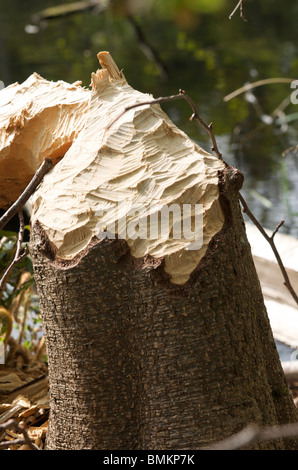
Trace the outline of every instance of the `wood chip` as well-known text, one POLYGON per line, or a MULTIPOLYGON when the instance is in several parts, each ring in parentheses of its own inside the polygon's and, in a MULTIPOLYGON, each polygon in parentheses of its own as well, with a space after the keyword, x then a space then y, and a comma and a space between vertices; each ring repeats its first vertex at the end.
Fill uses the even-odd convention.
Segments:
POLYGON ((20 438, 21 436, 22 438, 22 434, 16 432, 8 429, 6 431, 7 437, 6 435, 7 440, 11 440, 11 438, 16 439, 20 438))
POLYGON ((19 416, 21 418, 26 418, 30 416, 36 412, 37 409, 38 411, 38 406, 36 405, 31 406, 29 409, 28 409, 20 413, 19 416))

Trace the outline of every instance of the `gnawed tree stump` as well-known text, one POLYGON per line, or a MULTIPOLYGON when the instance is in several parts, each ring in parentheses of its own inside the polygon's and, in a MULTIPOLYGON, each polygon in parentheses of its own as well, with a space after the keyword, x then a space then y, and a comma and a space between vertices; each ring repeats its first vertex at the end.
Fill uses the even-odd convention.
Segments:
MULTIPOLYGON (((227 437, 251 423, 267 426, 296 421, 296 409, 286 383, 270 327, 238 202, 238 193, 243 181, 242 174, 203 150, 176 127, 158 105, 135 108, 121 115, 127 105, 148 100, 147 96, 130 87, 108 53, 99 53, 99 59, 103 69, 92 75, 92 99, 84 128, 64 157, 45 178, 32 200, 31 250, 48 352, 51 413, 47 442, 48 449, 196 449, 227 437), (178 230, 183 206, 193 208, 186 218, 190 231, 178 230), (170 207, 174 210, 165 225, 158 225, 155 215, 170 207), (201 229, 203 233, 203 242, 198 235, 201 229), (196 226, 196 215, 201 224, 196 226)), ((297 440, 256 443, 251 448, 264 449, 297 448, 297 440)))
POLYGON ((63 81, 51 82, 34 73, 23 84, 15 83, 0 91, 0 208, 5 209, 11 205, 19 196, 25 188, 41 163, 47 157, 52 158, 55 163, 62 158, 75 139, 85 123, 84 116, 89 107, 91 92, 80 86, 80 82, 69 84, 63 81))
POLYGON ((125 106, 148 100, 148 96, 131 88, 108 54, 102 52, 98 57, 105 68, 92 75, 93 95, 84 130, 54 172, 44 179, 42 190, 37 192, 33 200, 33 221, 38 221, 46 232, 53 251, 53 257, 67 264, 80 256, 94 238, 102 236, 125 239, 134 258, 150 256, 156 259, 164 258, 165 271, 169 274, 171 281, 177 284, 184 284, 205 253, 210 240, 223 226, 224 218, 219 201, 218 172, 224 168, 224 163, 199 147, 174 125, 158 105, 141 107, 131 110, 121 117, 108 129, 109 125, 125 106), (158 227, 158 211, 166 212, 172 210, 162 227, 158 227), (183 204, 185 209, 184 226, 180 226, 183 204), (200 228, 204 228, 204 237, 201 241, 200 228), (194 249, 191 243, 197 243, 199 249, 194 249))

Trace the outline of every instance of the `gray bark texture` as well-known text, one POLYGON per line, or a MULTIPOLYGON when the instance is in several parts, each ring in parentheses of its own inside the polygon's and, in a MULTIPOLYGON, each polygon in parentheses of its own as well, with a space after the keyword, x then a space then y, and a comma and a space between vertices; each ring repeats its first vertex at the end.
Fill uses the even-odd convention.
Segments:
MULTIPOLYGON (((70 263, 62 263, 55 259, 53 250, 41 226, 37 223, 32 227, 30 247, 39 297, 48 356, 51 410, 47 444, 47 449, 111 449, 115 450, 148 449, 154 450, 195 449, 209 445, 238 432, 250 423, 267 426, 297 421, 297 415, 291 394, 287 386, 270 327, 237 196, 243 180, 241 172, 227 168, 220 176, 221 203, 225 214, 225 226, 212 240, 204 257, 186 284, 180 287, 170 283, 163 269, 163 259, 133 259, 124 240, 94 240, 86 250, 70 263)), ((298 449, 296 438, 253 443, 248 449, 298 449)))

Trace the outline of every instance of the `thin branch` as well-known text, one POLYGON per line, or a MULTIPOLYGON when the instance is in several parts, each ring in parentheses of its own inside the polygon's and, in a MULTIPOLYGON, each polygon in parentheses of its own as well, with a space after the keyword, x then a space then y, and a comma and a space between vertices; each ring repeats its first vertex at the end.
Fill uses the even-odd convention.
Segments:
POLYGON ((246 22, 247 20, 244 15, 243 12, 243 0, 240 0, 230 15, 229 14, 229 19, 231 19, 237 10, 240 9, 240 18, 241 18, 246 22))
POLYGON ((292 286, 287 273, 280 256, 275 244, 274 237, 277 232, 284 222, 285 221, 281 221, 279 225, 276 227, 271 236, 270 237, 252 213, 249 208, 246 202, 239 192, 239 199, 243 207, 243 212, 247 214, 247 215, 262 234, 269 244, 274 254, 280 269, 284 278, 284 284, 287 288, 291 294, 298 306, 298 297, 295 291, 292 286))
POLYGON ((53 166, 53 160, 49 158, 45 158, 45 159, 34 175, 30 182, 14 204, 6 211, 0 219, 0 231, 8 223, 11 218, 19 212, 33 193, 42 180, 45 174, 51 170, 53 166))
POLYGON ((23 434, 24 438, 25 439, 18 439, 10 441, 5 442, 5 441, 0 443, 0 447, 2 448, 9 447, 13 445, 16 445, 25 444, 32 450, 39 450, 39 449, 30 439, 25 428, 23 426, 13 419, 11 419, 6 422, 0 425, 0 431, 5 431, 10 428, 12 428, 17 432, 23 434))
POLYGON ((196 107, 193 101, 187 93, 183 90, 179 90, 179 94, 167 96, 168 97, 159 97, 159 98, 137 103, 126 107, 124 109, 114 120, 110 122, 106 128, 108 130, 127 112, 135 108, 147 105, 151 105, 158 104, 175 100, 180 99, 185 99, 188 103, 192 109, 193 113, 190 118, 191 121, 196 120, 200 125, 203 129, 207 131, 212 142, 212 150, 221 161, 222 159, 222 155, 219 150, 217 144, 213 131, 212 122, 208 125, 203 121, 199 115, 196 107))
POLYGON ((290 438, 298 435, 298 422, 294 423, 262 428, 256 425, 250 425, 245 428, 239 432, 220 442, 214 444, 203 449, 205 450, 236 450, 242 448, 251 444, 255 442, 263 442, 269 440, 290 438))
POLYGON ((238 89, 229 94, 224 97, 224 101, 228 101, 245 92, 257 87, 269 84, 282 83, 292 83, 294 79, 282 77, 280 78, 271 78, 259 80, 255 82, 251 83, 249 83, 238 89))
POLYGON ((6 280, 13 267, 22 259, 26 256, 28 252, 28 249, 27 244, 25 250, 21 255, 22 244, 24 235, 24 217, 22 211, 19 211, 19 217, 20 225, 18 237, 16 250, 14 258, 8 267, 3 275, 0 280, 0 292, 3 290, 6 282, 6 280))
POLYGON ((271 236, 270 237, 270 238, 272 241, 275 235, 278 231, 280 227, 284 224, 285 221, 283 219, 276 227, 273 232, 271 236))
POLYGON ((101 0, 87 0, 85 1, 76 1, 69 3, 64 3, 61 5, 52 6, 45 9, 33 15, 33 21, 36 23, 40 23, 44 21, 50 20, 63 17, 68 16, 85 11, 94 9, 105 10, 107 7, 105 2, 101 0))

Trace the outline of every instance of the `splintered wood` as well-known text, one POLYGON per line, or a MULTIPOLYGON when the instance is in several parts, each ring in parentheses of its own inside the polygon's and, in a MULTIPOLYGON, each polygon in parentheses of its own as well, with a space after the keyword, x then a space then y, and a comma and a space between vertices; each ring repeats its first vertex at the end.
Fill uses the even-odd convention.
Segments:
MULTIPOLYGON (((158 104, 141 106, 122 113, 126 107, 146 101, 152 97, 134 89, 129 85, 108 52, 102 52, 97 55, 102 69, 92 74, 92 90, 90 106, 79 111, 84 125, 78 136, 63 158, 46 177, 31 199, 32 209, 32 223, 39 222, 54 248, 56 261, 70 261, 75 260, 95 237, 120 238, 125 239, 133 256, 138 259, 148 255, 154 258, 164 259, 164 268, 173 284, 184 284, 205 254, 211 238, 222 229, 224 218, 219 201, 218 172, 224 168, 224 163, 198 146, 183 132, 177 128, 158 104)), ((50 127, 49 133, 53 132, 53 123, 47 123, 50 127)), ((67 123, 67 127, 75 125, 73 121, 67 123)))
POLYGON ((0 208, 5 209, 11 205, 19 196, 31 179, 45 157, 49 157, 57 161, 62 158, 73 142, 84 125, 85 121, 85 114, 89 106, 90 91, 80 87, 79 83, 71 84, 62 81, 54 82, 47 81, 34 72, 23 84, 15 83, 0 91, 0 208))

